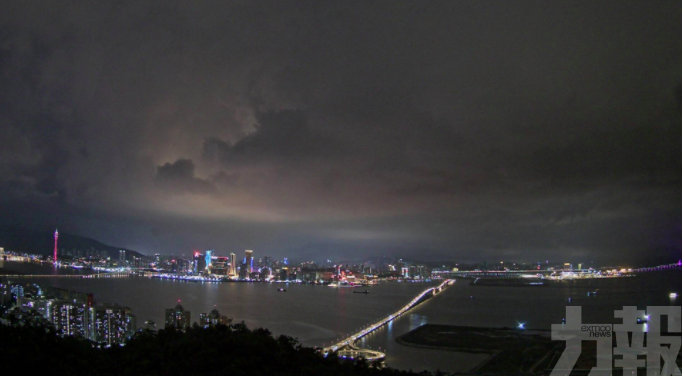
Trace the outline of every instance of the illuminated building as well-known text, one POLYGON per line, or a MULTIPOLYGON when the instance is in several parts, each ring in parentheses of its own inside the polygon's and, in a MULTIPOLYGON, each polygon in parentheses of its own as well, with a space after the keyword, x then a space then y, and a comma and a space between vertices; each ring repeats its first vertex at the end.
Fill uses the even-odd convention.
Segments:
POLYGON ((284 268, 281 268, 280 276, 280 280, 285 281, 289 279, 288 274, 288 268, 286 267, 282 267, 284 268))
POLYGON ((211 250, 206 250, 205 253, 204 260, 205 258, 205 269, 207 269, 208 273, 211 274, 212 262, 212 257, 213 251, 211 250))
POLYGON ((124 344, 127 338, 135 332, 136 327, 135 322, 135 318, 132 314, 130 308, 117 305, 105 305, 96 306, 89 309, 90 339, 92 341, 106 345, 119 345, 124 344))
POLYGON ((88 333, 88 316, 86 304, 74 301, 56 301, 53 303, 52 322, 57 332, 63 335, 87 337, 88 333))
POLYGON ((251 250, 246 250, 245 253, 245 263, 247 267, 248 271, 248 273, 251 273, 253 270, 253 256, 252 258, 253 251, 251 250))
POLYGON ((203 255, 198 251, 194 251, 193 258, 194 258, 193 269, 193 273, 197 275, 203 273, 203 272, 206 267, 206 260, 205 260, 203 255))
POLYGON ((301 268, 297 267, 294 267, 290 270, 289 275, 289 279, 292 280, 296 280, 301 279, 302 275, 301 268))
POLYGON ((326 271, 317 271, 316 274, 316 280, 319 281, 327 281, 329 282, 334 280, 334 272, 326 271))
POLYGON ((270 268, 274 267, 273 266, 273 260, 271 256, 265 256, 263 260, 263 266, 270 268))
POLYGON ((119 250, 119 260, 122 261, 126 261, 126 251, 124 250, 119 250))
POLYGON ((58 231, 56 228, 54 235, 54 260, 53 260, 56 265, 57 262, 57 257, 58 251, 57 253, 58 239, 58 231))
POLYGON ((419 265, 415 268, 417 269, 417 274, 422 278, 428 278, 430 275, 429 269, 425 266, 423 265, 419 265))
POLYGON ((180 329, 184 329, 190 327, 191 315, 190 311, 186 311, 180 303, 180 302, 172 309, 166 309, 165 314, 165 326, 180 329))
POLYGON ((240 279, 245 279, 249 277, 248 269, 246 264, 243 263, 240 267, 239 270, 238 275, 240 279))
POLYGON ((221 324, 226 325, 230 324, 231 320, 229 320, 226 316, 222 316, 217 309, 213 309, 209 314, 201 313, 200 316, 199 325, 206 328, 208 327, 215 326, 221 324))
POLYGON ((178 259, 177 262, 179 271, 185 273, 192 273, 192 269, 190 261, 185 259, 178 259))
POLYGON ((261 277, 265 279, 269 277, 271 275, 271 271, 270 268, 266 267, 264 267, 263 269, 262 267, 260 274, 261 272, 261 277))
POLYGON ((35 310, 39 314, 46 319, 52 319, 52 310, 53 300, 41 298, 42 299, 17 298, 17 307, 23 308, 29 308, 35 310))
POLYGON ((19 284, 13 284, 11 287, 10 291, 11 295, 14 299, 23 298, 25 295, 24 289, 23 285, 19 284))
POLYGON ((219 275, 227 275, 228 273, 228 258, 226 257, 217 257, 212 263, 212 274, 219 275))
POLYGON ((149 320, 145 321, 145 327, 144 329, 152 331, 156 331, 156 323, 152 320, 149 320))
POLYGON ((235 254, 231 252, 230 255, 230 275, 236 275, 237 273, 237 263, 236 254, 235 254))
POLYGON ((564 263, 563 271, 564 270, 572 270, 572 265, 569 263, 564 263))
POLYGON ((0 283, 0 304, 4 304, 3 305, 7 302, 11 301, 11 294, 9 284, 6 284, 0 283))

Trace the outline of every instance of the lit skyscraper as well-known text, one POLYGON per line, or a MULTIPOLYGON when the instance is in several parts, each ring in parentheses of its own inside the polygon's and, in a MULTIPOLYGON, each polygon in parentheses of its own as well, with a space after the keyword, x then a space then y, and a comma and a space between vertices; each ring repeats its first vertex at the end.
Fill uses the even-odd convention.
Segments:
POLYGON ((193 274, 197 275, 201 273, 202 272, 202 268, 200 266, 200 261, 204 261, 200 252, 198 251, 194 251, 193 254, 193 274))
POLYGON ((72 301, 56 301, 53 305, 52 318, 52 322, 57 332, 63 335, 78 336, 87 337, 88 321, 87 306, 83 303, 72 301))
POLYGON ((251 250, 246 250, 245 253, 246 257, 245 258, 245 263, 247 267, 248 271, 248 273, 252 273, 253 271, 253 256, 252 258, 253 251, 251 250))
POLYGON ((54 235, 54 263, 57 264, 57 255, 58 237, 58 231, 56 228, 54 235))
POLYGON ((124 344, 127 337, 135 332, 136 327, 135 322, 135 318, 131 313, 130 308, 124 307, 117 305, 105 305, 96 306, 89 309, 90 322, 90 333, 89 337, 92 341, 108 345, 124 344))
POLYGON ((237 273, 237 263, 236 254, 235 254, 231 252, 230 255, 230 265, 231 263, 230 271, 230 275, 236 275, 237 273))
POLYGON ((217 258, 213 259, 212 266, 212 274, 223 276, 228 274, 228 269, 229 259, 226 257, 215 257, 217 258))
POLYGON ((212 264, 212 257, 213 251, 211 250, 207 250, 205 253, 205 263, 207 268, 210 268, 212 264))
POLYGON ((165 314, 165 326, 180 329, 184 329, 190 327, 191 315, 190 311, 186 311, 180 303, 180 302, 172 309, 166 309, 165 314))

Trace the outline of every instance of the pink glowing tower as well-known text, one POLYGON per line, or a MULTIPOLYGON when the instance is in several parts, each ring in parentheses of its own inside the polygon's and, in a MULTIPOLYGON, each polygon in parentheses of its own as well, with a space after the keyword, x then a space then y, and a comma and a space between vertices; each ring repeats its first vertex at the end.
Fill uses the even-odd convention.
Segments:
POLYGON ((54 264, 57 264, 57 254, 58 236, 58 232, 56 228, 54 235, 54 264))

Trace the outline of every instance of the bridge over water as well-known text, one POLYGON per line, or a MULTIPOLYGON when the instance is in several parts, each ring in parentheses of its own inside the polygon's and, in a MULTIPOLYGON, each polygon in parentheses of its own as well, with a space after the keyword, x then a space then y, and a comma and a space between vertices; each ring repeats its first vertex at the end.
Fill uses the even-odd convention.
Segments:
POLYGON ((77 278, 81 279, 96 278, 124 278, 132 276, 128 273, 93 273, 95 274, 81 275, 77 274, 69 275, 64 274, 60 275, 54 274, 0 274, 0 278, 20 278, 24 279, 35 278, 77 278))
POLYGON ((452 271, 433 271, 433 274, 437 274, 443 277, 461 277, 484 278, 514 278, 526 276, 530 277, 535 276, 547 277, 553 275, 558 276, 564 274, 571 273, 578 276, 591 275, 601 271, 618 271, 624 273, 631 273, 650 272, 672 270, 677 269, 681 269, 682 265, 681 261, 678 262, 651 267, 629 268, 611 267, 596 269, 573 269, 569 270, 565 269, 539 270, 490 270, 452 271))
POLYGON ((418 295, 402 308, 382 319, 365 327, 361 330, 335 344, 323 349, 323 353, 326 354, 333 352, 338 352, 339 357, 352 359, 357 358, 363 358, 370 362, 385 359, 385 354, 381 352, 358 348, 354 344, 355 341, 373 332, 384 325, 397 318, 424 301, 438 294, 452 284, 454 280, 449 279, 444 281, 439 285, 425 290, 418 295))

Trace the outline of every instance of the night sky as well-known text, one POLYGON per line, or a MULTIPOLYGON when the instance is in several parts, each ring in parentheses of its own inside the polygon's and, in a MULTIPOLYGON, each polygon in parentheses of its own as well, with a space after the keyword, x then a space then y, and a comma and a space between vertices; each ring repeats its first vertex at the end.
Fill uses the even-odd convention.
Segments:
POLYGON ((295 259, 356 259, 385 255, 412 259, 466 261, 562 261, 613 264, 640 262, 674 262, 681 258, 682 222, 682 10, 680 1, 293 1, 4 1, 0 13, 0 224, 69 232, 149 254, 190 254, 193 249, 215 249, 219 255, 253 249, 257 257, 265 255, 295 259))

